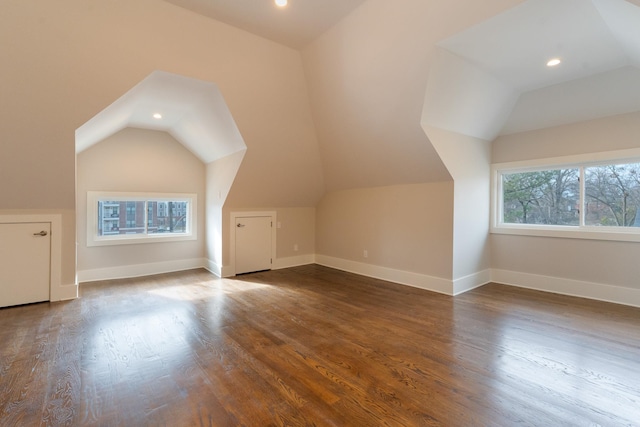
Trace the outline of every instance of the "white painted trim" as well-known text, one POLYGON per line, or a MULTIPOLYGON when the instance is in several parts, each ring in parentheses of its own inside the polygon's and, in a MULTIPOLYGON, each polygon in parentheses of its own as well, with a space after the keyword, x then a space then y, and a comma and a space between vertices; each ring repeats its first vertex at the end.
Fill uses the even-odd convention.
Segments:
POLYGON ((162 262, 121 266, 79 271, 77 273, 79 283, 95 281, 116 279, 137 277, 158 274, 180 271, 198 268, 206 268, 208 265, 204 258, 176 260, 162 262))
POLYGON ((219 278, 222 277, 222 266, 219 265, 213 261, 209 259, 206 259, 206 264, 204 268, 208 270, 210 272, 215 275, 219 278))
MULTIPOLYGON (((87 202, 86 243, 87 247, 99 246, 154 243, 197 240, 197 193, 158 193, 87 191, 87 202), (173 234, 166 233, 156 234, 149 234, 145 233, 137 234, 112 235, 98 236, 98 202, 101 200, 134 201, 188 201, 187 224, 187 233, 173 234)), ((147 212, 145 207, 145 230, 147 222, 147 212)))
POLYGON ((314 254, 306 254, 297 256, 282 258, 275 259, 273 265, 273 269, 281 269, 310 264, 314 264, 316 258, 314 254))
POLYGON ((426 275, 417 273, 399 270, 337 258, 316 254, 315 259, 317 264, 365 276, 423 289, 449 295, 453 295, 453 284, 451 280, 426 275))
MULTIPOLYGON (((632 227, 595 227, 582 224, 574 226, 564 226, 533 224, 514 224, 501 222, 503 214, 502 191, 501 177, 503 173, 525 172, 559 168, 580 168, 611 163, 635 163, 640 162, 640 148, 622 150, 590 153, 557 157, 491 164, 491 188, 490 201, 491 205, 490 218, 490 234, 500 234, 580 239, 635 242, 640 242, 640 230, 632 227)), ((584 198, 584 188, 580 192, 584 198)))
POLYGON ((50 234, 51 238, 50 243, 50 274, 49 287, 50 301, 58 301, 77 298, 78 294, 78 289, 77 284, 62 285, 62 216, 59 214, 26 214, 24 215, 16 214, 10 215, 0 215, 0 223, 50 223, 50 234))
POLYGON ((235 276, 234 270, 229 266, 222 266, 221 271, 221 276, 222 278, 233 277, 235 276))
POLYGON ((505 270, 491 269, 491 281, 497 283, 530 289, 596 300, 637 307, 640 307, 640 289, 630 288, 576 280, 505 270))
POLYGON ((78 298, 79 287, 77 283, 74 284, 64 285, 58 286, 58 290, 55 294, 55 300, 52 295, 51 301, 61 301, 72 300, 78 298))
POLYGON ((453 280, 453 295, 459 295, 484 285, 491 282, 491 269, 487 269, 482 271, 453 280))
POLYGON ((225 275, 223 277, 235 276, 236 272, 235 264, 236 258, 236 228, 235 224, 237 218, 250 217, 270 217, 272 224, 271 228, 272 232, 271 239, 272 246, 271 250, 272 268, 274 261, 276 258, 276 235, 277 237, 276 228, 277 220, 276 211, 237 211, 230 213, 230 259, 229 272, 225 271, 225 275))

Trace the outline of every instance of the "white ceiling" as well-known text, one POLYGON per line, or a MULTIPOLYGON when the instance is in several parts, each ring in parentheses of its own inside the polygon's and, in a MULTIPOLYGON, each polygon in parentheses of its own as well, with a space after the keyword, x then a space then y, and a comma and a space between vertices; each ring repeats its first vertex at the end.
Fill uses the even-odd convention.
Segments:
MULTIPOLYGON (((640 110, 640 74, 628 67, 640 67, 640 0, 529 0, 441 42, 438 46, 462 58, 495 78, 519 96, 511 115, 506 114, 502 121, 488 124, 482 136, 512 133, 640 110), (555 56, 564 60, 559 67, 548 68, 545 63, 555 56)), ((302 48, 364 2, 366 0, 289 0, 289 5, 283 9, 277 8, 272 0, 164 0, 173 4, 294 48, 302 48)))
POLYGON ((290 47, 297 49, 301 48, 323 33, 366 0, 289 0, 289 4, 282 8, 276 7, 273 0, 164 0, 170 3, 239 28, 290 47))
MULTIPOLYGON (((640 0, 528 0, 509 10, 441 42, 439 46, 469 63, 478 82, 496 82, 488 86, 508 88, 501 96, 486 93, 488 88, 482 83, 476 101, 484 99, 482 110, 492 112, 492 116, 481 118, 483 111, 467 111, 465 118, 459 115, 472 104, 451 81, 442 86, 457 93, 458 98, 449 97, 449 106, 433 105, 430 109, 444 114, 449 123, 459 123, 465 129, 476 128, 469 134, 490 140, 499 134, 512 133, 640 110, 640 0), (558 56, 564 62, 553 70, 545 66, 548 59, 558 56), (464 123, 471 116, 476 124, 464 123), (505 104, 490 107, 487 102, 505 104)), ((156 71, 76 131, 76 150, 81 151, 127 126, 163 130, 167 131, 206 163, 244 148, 244 143, 216 85, 156 71), (156 121, 150 116, 158 109, 164 114, 163 121, 156 121)), ((292 0, 284 10, 275 7, 272 0, 163 0, 294 48, 302 48, 367 0, 292 0)), ((449 80, 465 72, 448 72, 449 80)))
MULTIPOLYGON (((620 43, 610 30, 609 23, 605 21, 591 0, 530 0, 439 43, 442 47, 491 73, 504 83, 519 91, 524 92, 610 70, 630 64, 630 59, 620 43), (562 64, 552 68, 546 66, 547 61, 556 57, 562 59, 562 64)), ((611 7, 616 0, 606 0, 611 7)))
MULTIPOLYGON (((497 79, 519 97, 511 113, 499 122, 500 134, 520 132, 640 110, 640 7, 625 0, 528 0, 509 10, 438 43, 439 47, 443 48, 497 79), (563 61, 558 67, 546 67, 547 60, 558 57, 563 61)), ((488 128, 481 137, 495 136, 488 128)))
POLYGON ((76 152, 81 152, 122 129, 130 127, 166 131, 182 144, 206 164, 246 148, 245 144, 232 116, 218 88, 215 84, 160 71, 155 71, 121 97, 76 130, 76 152), (157 119, 152 116, 158 112, 163 118, 157 119))

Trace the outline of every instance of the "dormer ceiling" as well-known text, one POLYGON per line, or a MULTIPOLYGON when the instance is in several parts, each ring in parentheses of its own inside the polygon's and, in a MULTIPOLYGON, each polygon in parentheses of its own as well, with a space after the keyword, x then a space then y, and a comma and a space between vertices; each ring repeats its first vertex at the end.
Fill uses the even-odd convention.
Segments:
MULTIPOLYGON (((468 67, 474 76, 483 75, 477 81, 479 96, 469 102, 467 90, 461 92, 460 88, 474 83, 468 80, 462 86, 455 81, 429 82, 430 87, 436 86, 439 98, 446 99, 447 105, 432 105, 431 110, 443 117, 434 117, 432 125, 490 140, 501 134, 513 133, 640 110, 640 0, 528 0, 500 14, 441 41, 437 46, 459 59, 445 66, 445 78, 465 73, 450 72, 451 67, 468 67), (557 56, 563 61, 557 68, 548 68, 545 61, 557 56), (474 101, 484 107, 467 112, 474 101), (501 94, 488 93, 498 87, 501 94)), ((159 71, 152 74, 76 131, 76 145, 78 153, 127 126, 167 131, 206 163, 245 148, 244 142, 216 85, 159 71), (152 118, 154 112, 162 112, 162 120, 152 118)), ((318 2, 291 0, 286 10, 277 10, 270 0, 258 3, 251 0, 164 0, 170 3, 299 49, 362 4, 366 0, 325 0, 318 2)))
POLYGON ((439 67, 447 70, 446 75, 441 72, 430 80, 431 93, 448 99, 445 110, 439 105, 425 104, 429 110, 440 116, 429 118, 432 125, 490 140, 501 134, 514 133, 631 112, 640 110, 640 7, 633 2, 625 0, 529 0, 438 43, 438 47, 448 52, 447 65, 439 67), (473 83, 467 78, 465 82, 452 81, 455 75, 480 76, 475 83, 485 87, 468 87, 466 94, 478 94, 491 85, 501 84, 500 94, 488 95, 481 102, 485 107, 476 109, 477 114, 467 114, 474 122, 471 126, 461 114, 469 104, 459 90, 460 85, 468 86, 473 83), (558 57, 562 62, 557 67, 547 67, 547 61, 558 57))
POLYGON ((640 65, 633 60, 640 54, 640 9, 622 0, 530 0, 441 42, 439 46, 467 60, 492 74, 506 85, 520 92, 525 92, 631 65, 640 65), (562 64, 552 68, 546 66, 547 61, 556 57, 562 60, 562 64), (636 13, 636 20, 622 20, 630 13, 636 13), (634 52, 628 52, 625 46, 630 47, 634 52), (625 30, 620 25, 628 25, 625 30))
POLYGON ((166 131, 206 164, 246 148, 244 142, 219 89, 215 84, 160 71, 155 71, 117 100, 76 130, 76 152, 80 152, 127 127, 166 131), (154 114, 159 114, 162 118, 155 118, 154 114))

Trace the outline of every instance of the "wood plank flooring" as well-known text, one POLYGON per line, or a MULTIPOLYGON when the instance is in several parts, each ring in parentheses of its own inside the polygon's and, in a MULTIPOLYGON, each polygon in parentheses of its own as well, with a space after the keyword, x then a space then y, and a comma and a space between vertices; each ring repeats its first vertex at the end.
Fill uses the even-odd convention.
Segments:
POLYGON ((60 303, 45 303, 0 309, 0 426, 520 426, 640 426, 640 309, 491 284, 454 298, 312 265, 247 275, 221 280, 202 270, 81 285, 81 299, 60 303))

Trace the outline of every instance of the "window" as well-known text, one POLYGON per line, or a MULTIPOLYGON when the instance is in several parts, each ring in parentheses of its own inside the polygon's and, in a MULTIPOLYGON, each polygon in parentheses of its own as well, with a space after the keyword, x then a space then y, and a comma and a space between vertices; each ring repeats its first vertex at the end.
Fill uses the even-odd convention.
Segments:
POLYGON ((636 150, 627 150, 624 158, 616 157, 616 153, 545 160, 541 162, 523 162, 493 165, 492 205, 492 221, 491 228, 493 233, 551 236, 615 240, 640 241, 640 152, 636 150))
POLYGON ((624 164, 609 164, 584 168, 585 191, 585 203, 584 207, 585 217, 585 225, 592 226, 635 227, 640 227, 640 213, 639 209, 640 203, 640 163, 628 163, 624 164))
POLYGON ((568 169, 559 169, 523 172, 502 173, 503 223, 563 225, 579 225, 579 169, 570 168, 568 169))
POLYGON ((196 240, 195 217, 197 198, 195 194, 151 194, 129 193, 87 192, 87 246, 93 246, 156 242, 179 240, 196 240))

